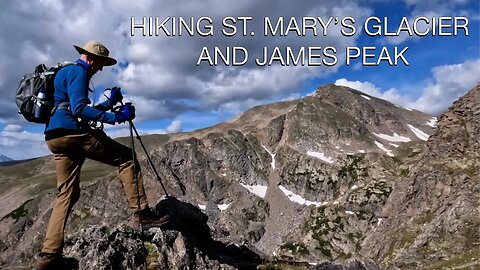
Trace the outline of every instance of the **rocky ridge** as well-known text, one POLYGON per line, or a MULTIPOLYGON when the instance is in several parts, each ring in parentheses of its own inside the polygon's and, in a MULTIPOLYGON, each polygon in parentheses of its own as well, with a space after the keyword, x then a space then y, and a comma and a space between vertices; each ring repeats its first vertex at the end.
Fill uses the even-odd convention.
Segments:
POLYGON ((373 256, 390 267, 418 269, 431 267, 435 269, 460 267, 462 269, 480 269, 480 85, 478 85, 453 104, 439 119, 437 131, 428 139, 426 151, 421 154, 419 161, 409 167, 410 175, 397 182, 383 211, 390 218, 364 241, 367 256, 373 256), (382 248, 378 248, 381 242, 382 248))

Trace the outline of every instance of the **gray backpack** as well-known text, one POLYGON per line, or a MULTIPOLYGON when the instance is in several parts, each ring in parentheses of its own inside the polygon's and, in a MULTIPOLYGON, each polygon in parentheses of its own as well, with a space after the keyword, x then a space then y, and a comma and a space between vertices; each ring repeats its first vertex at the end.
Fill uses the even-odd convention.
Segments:
POLYGON ((24 116, 27 121, 37 123, 47 123, 54 109, 54 80, 57 73, 60 69, 66 66, 75 64, 76 63, 67 62, 48 68, 43 64, 36 66, 34 72, 23 76, 17 89, 16 94, 16 103, 19 110, 18 113, 24 116))

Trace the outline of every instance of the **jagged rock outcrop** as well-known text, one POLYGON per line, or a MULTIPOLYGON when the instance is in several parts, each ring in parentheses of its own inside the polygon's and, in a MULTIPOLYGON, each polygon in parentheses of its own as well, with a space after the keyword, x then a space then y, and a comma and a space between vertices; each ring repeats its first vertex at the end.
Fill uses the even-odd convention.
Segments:
POLYGON ((213 240, 210 235, 210 230, 207 224, 207 217, 201 210, 190 204, 181 202, 171 196, 161 200, 156 206, 157 211, 171 216, 171 222, 164 228, 151 228, 142 232, 133 230, 124 224, 112 228, 102 225, 96 225, 83 229, 67 238, 65 245, 65 255, 72 258, 78 258, 79 269, 195 269, 203 270, 218 269, 255 269, 262 261, 258 255, 244 246, 229 245, 213 240))
MULTIPOLYGON (((289 264, 285 262, 266 262, 256 253, 244 245, 226 244, 212 239, 207 224, 207 217, 197 208, 190 204, 182 202, 172 197, 168 197, 161 200, 156 207, 157 211, 169 214, 172 218, 170 224, 163 228, 152 228, 142 232, 133 230, 124 224, 112 228, 100 225, 91 226, 67 237, 65 244, 65 255, 69 260, 71 268, 83 270, 92 269, 187 269, 203 270, 256 269, 269 269, 289 264)), ((305 264, 303 269, 320 270, 336 269, 355 270, 377 270, 381 269, 370 259, 351 259, 343 265, 324 262, 314 266, 305 264)))
POLYGON ((390 268, 411 269, 419 269, 427 267, 438 269, 478 269, 480 265, 480 85, 478 85, 453 104, 439 119, 437 131, 429 138, 426 151, 420 155, 419 162, 410 166, 410 175, 397 182, 385 208, 386 221, 364 241, 366 255, 373 257, 390 268))

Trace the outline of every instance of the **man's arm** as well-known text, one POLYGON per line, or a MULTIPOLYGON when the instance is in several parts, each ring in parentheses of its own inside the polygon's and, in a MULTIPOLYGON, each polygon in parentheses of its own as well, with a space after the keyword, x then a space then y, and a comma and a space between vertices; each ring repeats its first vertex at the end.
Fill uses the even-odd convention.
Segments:
POLYGON ((99 110, 102 111, 107 111, 113 108, 112 107, 110 100, 107 99, 107 100, 92 107, 94 107, 94 108, 99 110))
POLYGON ((83 70, 80 71, 76 69, 72 73, 71 71, 67 79, 67 89, 70 101, 71 110, 73 115, 82 119, 89 120, 98 121, 104 123, 115 124, 115 114, 97 109, 89 106, 88 105, 90 101, 88 98, 88 77, 87 73, 83 70))

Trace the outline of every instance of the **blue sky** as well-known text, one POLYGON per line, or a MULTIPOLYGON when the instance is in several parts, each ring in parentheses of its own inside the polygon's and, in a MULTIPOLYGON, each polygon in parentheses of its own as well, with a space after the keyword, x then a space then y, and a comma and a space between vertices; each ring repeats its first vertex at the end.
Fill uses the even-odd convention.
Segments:
MULTIPOLYGON (((0 17, 3 36, 0 40, 0 54, 3 60, 0 64, 0 132, 0 154, 20 159, 50 154, 43 140, 43 125, 28 123, 17 115, 13 96, 20 77, 39 63, 54 64, 58 62, 75 60, 78 56, 71 45, 84 45, 89 39, 97 39, 106 45, 121 64, 107 69, 93 78, 96 96, 91 98, 99 101, 104 88, 119 84, 125 92, 125 97, 137 106, 137 126, 142 134, 188 131, 209 126, 229 119, 253 106, 287 99, 300 98, 313 92, 317 87, 329 83, 349 86, 400 105, 424 111, 430 114, 439 114, 480 81, 480 6, 478 1, 464 0, 445 1, 437 0, 406 0, 402 1, 384 0, 351 2, 343 0, 313 1, 264 1, 248 0, 240 2, 196 1, 179 1, 174 4, 169 1, 86 1, 72 5, 72 1, 48 0, 23 2, 10 0, 2 2, 0 17), (226 16, 252 16, 255 31, 262 28, 263 18, 318 16, 323 18, 331 16, 353 16, 356 20, 357 34, 351 38, 333 34, 323 37, 304 36, 270 37, 225 37, 217 33, 211 37, 160 37, 129 36, 131 16, 157 16, 162 19, 168 16, 210 16, 216 23, 226 16), (340 60, 335 67, 258 67, 250 64, 240 67, 196 65, 202 46, 214 47, 245 46, 255 57, 262 47, 336 46, 340 60), (466 16, 469 20, 469 36, 441 36, 387 38, 367 36, 360 27, 368 16, 388 17, 390 32, 395 29, 403 16, 412 20, 419 16, 466 16), (359 65, 345 66, 342 53, 346 46, 409 47, 406 56, 411 65, 393 67, 383 64, 373 67, 359 65)), ((129 135, 126 124, 105 128, 112 137, 129 135)))

